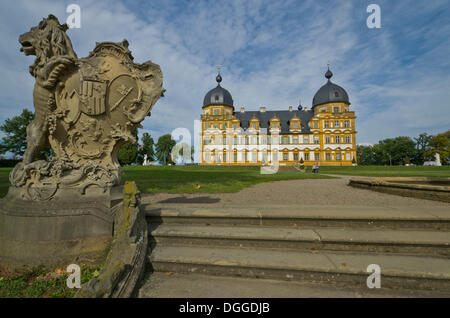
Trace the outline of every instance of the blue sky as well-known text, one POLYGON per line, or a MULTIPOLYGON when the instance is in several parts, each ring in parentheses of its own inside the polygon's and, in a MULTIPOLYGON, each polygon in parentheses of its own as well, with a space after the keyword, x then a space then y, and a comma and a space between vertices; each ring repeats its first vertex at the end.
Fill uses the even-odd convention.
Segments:
POLYGON ((18 36, 27 31, 50 13, 55 14, 62 23, 67 19, 66 7, 73 2, 81 7, 81 28, 67 31, 79 57, 87 56, 97 41, 120 41, 128 38, 136 62, 151 60, 161 66, 164 76, 165 97, 159 100, 152 112, 152 116, 143 122, 144 130, 156 138, 178 127, 185 127, 193 131, 194 119, 199 119, 204 95, 215 86, 216 65, 222 64, 222 85, 232 93, 237 111, 242 105, 248 110, 258 110, 261 105, 274 110, 297 106, 300 97, 303 106, 310 107, 314 94, 325 82, 324 74, 329 60, 334 74, 332 81, 346 89, 357 118, 357 144, 375 143, 381 139, 403 135, 414 137, 423 132, 434 134, 448 130, 450 125, 450 1, 302 1, 298 0, 268 1, 185 1, 179 0, 115 1, 77 1, 20 0, 0 2, 1 53, 0 58, 0 123, 12 116, 20 114, 23 108, 32 109, 32 90, 35 80, 28 74, 28 67, 33 61, 33 57, 25 57, 19 50, 18 36), (381 9, 381 29, 369 29, 366 25, 367 5, 377 3, 381 9))

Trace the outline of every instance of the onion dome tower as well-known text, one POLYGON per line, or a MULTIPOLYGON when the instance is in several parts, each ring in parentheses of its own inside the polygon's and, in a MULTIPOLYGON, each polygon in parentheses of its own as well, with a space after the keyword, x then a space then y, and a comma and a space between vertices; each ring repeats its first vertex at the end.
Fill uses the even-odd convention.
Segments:
POLYGON ((327 83, 320 88, 314 96, 312 104, 313 109, 316 106, 328 103, 339 102, 348 103, 346 104, 350 105, 349 98, 347 93, 342 87, 331 82, 331 78, 333 74, 330 70, 328 64, 328 69, 324 76, 327 78, 327 83))

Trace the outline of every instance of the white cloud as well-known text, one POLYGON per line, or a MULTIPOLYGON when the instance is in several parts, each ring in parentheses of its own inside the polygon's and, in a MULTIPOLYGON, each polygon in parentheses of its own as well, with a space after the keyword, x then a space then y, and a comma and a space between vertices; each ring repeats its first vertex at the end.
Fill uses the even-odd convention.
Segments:
MULTIPOLYGON (((421 132, 437 133, 448 127, 450 65, 447 57, 450 45, 447 36, 450 26, 443 21, 448 10, 443 2, 435 2, 431 5, 381 2, 383 29, 370 30, 365 27, 366 14, 364 5, 356 2, 278 1, 225 1, 217 2, 195 1, 182 3, 178 1, 127 2, 115 1, 84 1, 78 2, 82 10, 82 28, 68 31, 79 57, 86 56, 94 47, 96 41, 120 41, 127 38, 136 61, 141 62, 150 59, 161 66, 164 76, 165 97, 159 100, 152 112, 152 116, 143 122, 145 130, 150 131, 155 138, 178 127, 193 129, 193 121, 200 117, 203 98, 207 91, 215 86, 216 64, 223 64, 223 86, 232 93, 237 110, 243 105, 250 110, 255 110, 264 105, 271 109, 287 109, 288 105, 297 106, 300 97, 304 106, 310 107, 313 95, 325 82, 326 63, 331 60, 334 76, 332 80, 346 89, 357 116, 358 143, 373 143, 382 138, 404 135, 417 135, 421 132), (415 25, 416 20, 424 23, 415 25)), ((3 76, 0 80, 2 99, 0 103, 0 120, 19 114, 24 106, 31 108, 33 79, 28 75, 28 66, 33 60, 20 54, 17 37, 50 13, 55 13, 63 23, 66 17, 65 4, 47 0, 21 1, 1 3, 1 48, 0 67, 3 76)))

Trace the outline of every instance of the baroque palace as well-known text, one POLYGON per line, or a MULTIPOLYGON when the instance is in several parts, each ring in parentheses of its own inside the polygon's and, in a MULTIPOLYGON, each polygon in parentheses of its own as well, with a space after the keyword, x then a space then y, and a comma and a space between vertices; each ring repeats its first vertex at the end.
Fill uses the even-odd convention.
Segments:
POLYGON ((203 104, 203 113, 201 117, 201 164, 220 165, 226 164, 239 165, 269 165, 278 161, 280 166, 295 164, 302 162, 306 165, 311 165, 317 162, 321 165, 351 165, 356 162, 355 121, 355 113, 349 110, 350 103, 347 92, 341 87, 331 82, 332 73, 329 68, 326 74, 327 83, 318 90, 313 99, 311 110, 299 105, 296 110, 291 106, 285 110, 269 110, 261 106, 259 111, 246 111, 244 107, 235 112, 233 98, 229 91, 220 85, 222 79, 220 72, 216 78, 218 85, 206 94, 203 104))

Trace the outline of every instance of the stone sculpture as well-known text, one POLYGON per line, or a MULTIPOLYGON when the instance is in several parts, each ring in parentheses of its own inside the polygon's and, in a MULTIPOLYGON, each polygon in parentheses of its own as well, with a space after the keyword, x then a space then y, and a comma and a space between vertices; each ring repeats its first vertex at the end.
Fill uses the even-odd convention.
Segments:
POLYGON ((29 71, 36 81, 33 94, 35 113, 35 118, 27 128, 27 148, 23 159, 10 174, 11 184, 7 196, 0 201, 0 267, 15 267, 39 265, 60 266, 88 259, 98 262, 111 242, 118 213, 122 213, 122 201, 121 170, 117 157, 119 148, 125 143, 136 141, 132 133, 140 124, 164 92, 161 68, 150 61, 140 64, 134 63, 127 41, 98 43, 88 57, 78 58, 66 33, 67 25, 61 25, 55 16, 50 15, 28 32, 20 36, 21 51, 27 55, 35 55, 36 59, 29 71), (54 155, 49 161, 35 159, 46 144, 51 145, 54 155))
POLYGON ((28 32, 20 36, 21 50, 27 55, 36 55, 35 63, 30 67, 30 73, 36 80, 33 94, 35 111, 35 120, 27 127, 27 147, 23 161, 17 165, 10 175, 10 182, 21 197, 32 200, 49 200, 58 195, 60 190, 73 188, 85 193, 88 186, 105 190, 120 183, 120 166, 117 159, 118 150, 124 143, 135 142, 132 132, 149 113, 152 107, 163 93, 162 80, 162 73, 158 65, 148 62, 141 64, 135 64, 126 40, 120 43, 107 42, 97 43, 95 49, 85 58, 78 58, 66 33, 67 25, 61 25, 55 16, 50 15, 28 32), (37 155, 48 142, 55 154, 51 161, 34 161, 37 155))

